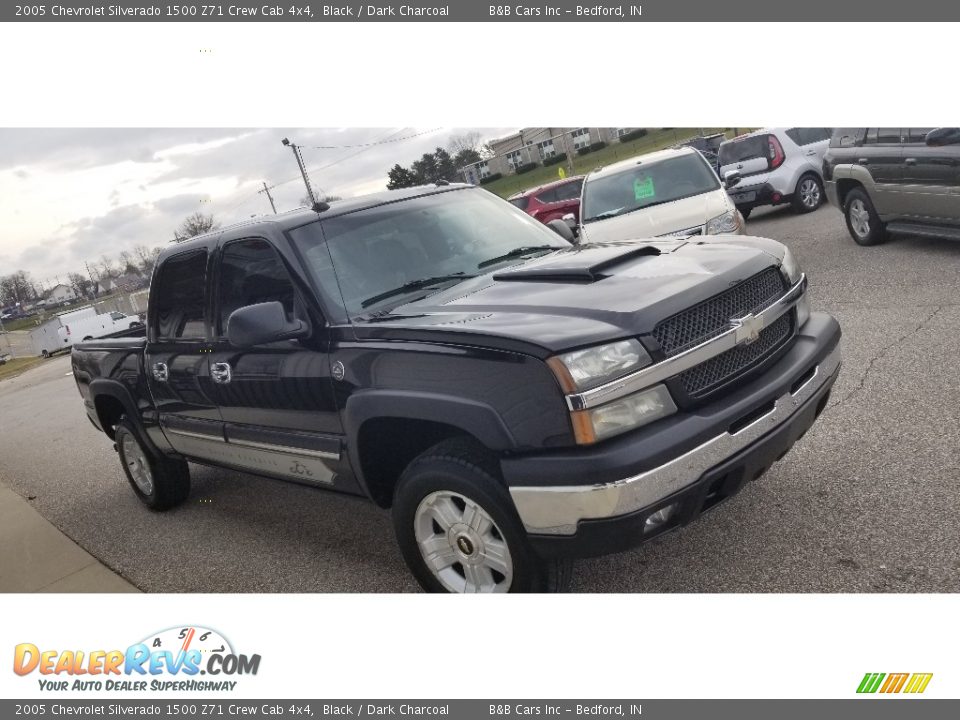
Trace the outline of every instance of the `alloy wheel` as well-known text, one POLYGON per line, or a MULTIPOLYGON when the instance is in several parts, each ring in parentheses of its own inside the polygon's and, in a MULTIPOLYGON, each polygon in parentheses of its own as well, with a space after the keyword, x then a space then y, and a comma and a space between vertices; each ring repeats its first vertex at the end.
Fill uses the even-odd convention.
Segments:
POLYGON ((821 192, 820 187, 816 180, 809 178, 805 178, 800 184, 799 191, 802 204, 809 209, 814 209, 819 206, 821 198, 821 192))
POLYGON ((428 495, 419 503, 414 518, 416 540, 427 568, 448 591, 458 593, 509 592, 513 575, 513 564, 509 548, 503 535, 493 519, 479 504, 463 495, 448 491, 437 491, 428 495))
POLYGON ((128 433, 123 436, 122 444, 123 452, 123 458, 138 489, 145 495, 152 495, 154 486, 152 476, 146 455, 133 436, 128 433))
POLYGON ((851 226, 854 232, 861 238, 866 238, 870 232, 870 215, 863 201, 858 198, 852 200, 849 207, 849 214, 851 226))

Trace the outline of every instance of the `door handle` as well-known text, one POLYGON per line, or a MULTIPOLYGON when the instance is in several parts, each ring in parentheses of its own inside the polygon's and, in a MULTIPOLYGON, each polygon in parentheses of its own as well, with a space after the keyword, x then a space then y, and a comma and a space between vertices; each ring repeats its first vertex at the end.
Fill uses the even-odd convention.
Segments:
POLYGON ((169 377, 169 369, 167 364, 162 362, 157 362, 152 365, 152 373, 155 380, 159 382, 167 382, 169 377))
POLYGON ((211 377, 214 383, 221 384, 226 384, 230 382, 232 378, 231 366, 227 363, 223 362, 211 363, 211 377))
POLYGON ((911 166, 916 165, 917 161, 916 158, 906 158, 904 161, 905 165, 909 165, 911 166))

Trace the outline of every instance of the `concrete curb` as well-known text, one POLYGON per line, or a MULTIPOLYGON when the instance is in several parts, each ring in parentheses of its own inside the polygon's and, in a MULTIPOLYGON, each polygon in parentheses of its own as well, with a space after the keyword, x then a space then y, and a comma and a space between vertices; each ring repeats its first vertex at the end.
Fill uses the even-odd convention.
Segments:
POLYGON ((28 501, 8 488, 0 486, 0 592, 48 592, 107 593, 140 592, 136 587, 101 563, 39 514, 28 501))

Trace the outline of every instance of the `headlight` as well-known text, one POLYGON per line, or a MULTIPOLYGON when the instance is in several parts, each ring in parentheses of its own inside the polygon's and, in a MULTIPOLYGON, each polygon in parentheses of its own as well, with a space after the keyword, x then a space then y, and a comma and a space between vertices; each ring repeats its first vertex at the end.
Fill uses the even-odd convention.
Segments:
POLYGON ((636 393, 589 410, 577 411, 572 414, 575 438, 579 444, 588 444, 638 428, 676 412, 677 408, 665 386, 658 385, 646 390, 636 393))
POLYGON ((795 285, 801 278, 802 272, 799 265, 789 248, 785 248, 785 253, 781 265, 781 269, 788 279, 791 285, 795 285))
POLYGON ((617 342, 562 354, 547 361, 565 392, 570 393, 591 389, 630 372, 650 364, 651 358, 636 338, 617 342))
MULTIPOLYGON (((781 270, 787 278, 791 286, 799 282, 802 276, 801 268, 790 250, 787 247, 781 265, 781 270)), ((805 292, 796 306, 797 314, 797 326, 802 327, 809 318, 810 314, 810 309, 809 300, 805 292)))
POLYGON ((738 210, 733 209, 708 221, 706 225, 706 234, 710 235, 721 234, 732 234, 737 233, 743 228, 743 220, 741 215, 738 210))

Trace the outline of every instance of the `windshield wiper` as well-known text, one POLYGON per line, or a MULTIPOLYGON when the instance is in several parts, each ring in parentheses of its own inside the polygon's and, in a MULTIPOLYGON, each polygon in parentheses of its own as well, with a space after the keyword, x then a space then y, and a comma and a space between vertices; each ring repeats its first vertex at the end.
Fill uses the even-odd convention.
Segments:
POLYGON ((500 256, 486 260, 478 264, 478 270, 503 261, 540 251, 555 250, 565 249, 561 246, 545 245, 538 246, 524 246, 516 248, 500 256))
POLYGON ((624 207, 614 209, 610 210, 600 213, 597 215, 584 219, 584 223, 598 220, 606 219, 612 217, 613 217, 621 213, 624 209, 624 207))
POLYGON ((445 281, 458 280, 462 280, 475 277, 462 272, 452 274, 435 276, 413 280, 406 283, 396 288, 391 289, 369 298, 365 299, 361 304, 361 308, 366 308, 381 301, 389 298, 425 288, 445 281))

